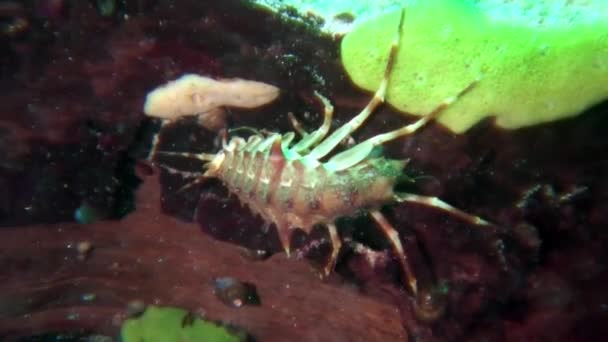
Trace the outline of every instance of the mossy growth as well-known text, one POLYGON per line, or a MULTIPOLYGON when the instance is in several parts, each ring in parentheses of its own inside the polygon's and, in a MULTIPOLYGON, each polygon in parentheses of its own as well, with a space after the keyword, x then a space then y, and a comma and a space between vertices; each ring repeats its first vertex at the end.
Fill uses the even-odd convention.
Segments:
POLYGON ((221 325, 198 318, 188 311, 179 308, 165 307, 149 306, 142 315, 136 318, 129 319, 124 322, 121 329, 121 342, 151 342, 155 341, 174 342, 196 342, 203 341, 226 342, 239 342, 248 340, 245 333, 228 328, 221 325))
MULTIPOLYGON (((556 120, 577 115, 608 97, 608 4, 597 0, 576 7, 565 3, 555 10, 550 1, 518 1, 519 7, 492 8, 480 1, 466 0, 425 0, 411 2, 405 8, 405 19, 397 58, 388 88, 387 101, 399 110, 410 114, 421 115, 428 113, 446 99, 455 95, 476 79, 480 80, 476 87, 442 113, 438 120, 453 131, 460 134, 487 116, 495 116, 497 125, 504 128, 513 129, 556 120)), ((341 49, 343 65, 355 84, 370 91, 376 90, 382 77, 391 43, 396 31, 400 10, 395 10, 361 25, 344 37, 341 49)))

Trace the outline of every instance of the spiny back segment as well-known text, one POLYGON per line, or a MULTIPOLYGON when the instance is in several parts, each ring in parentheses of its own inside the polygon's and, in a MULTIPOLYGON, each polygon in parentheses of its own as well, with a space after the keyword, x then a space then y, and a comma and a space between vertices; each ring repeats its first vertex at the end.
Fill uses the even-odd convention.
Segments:
POLYGON ((276 224, 285 249, 288 253, 291 230, 300 228, 309 233, 315 224, 326 224, 341 216, 350 215, 359 209, 374 208, 392 201, 394 195, 392 191, 395 181, 401 174, 405 162, 381 158, 364 159, 351 168, 336 171, 327 169, 323 163, 312 163, 303 157, 292 159, 287 158, 287 154, 281 145, 281 136, 277 135, 268 138, 274 140, 273 144, 268 150, 255 148, 256 139, 252 139, 248 145, 241 140, 233 140, 236 147, 225 149, 222 165, 211 175, 222 180, 232 193, 236 194, 240 200, 267 221, 276 224))

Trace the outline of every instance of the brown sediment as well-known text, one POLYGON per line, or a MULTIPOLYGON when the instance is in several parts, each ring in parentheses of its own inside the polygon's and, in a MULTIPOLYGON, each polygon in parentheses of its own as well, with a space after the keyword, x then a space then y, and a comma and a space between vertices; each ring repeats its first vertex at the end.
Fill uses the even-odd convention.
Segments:
POLYGON ((281 253, 261 262, 253 262, 242 257, 239 247, 214 240, 200 231, 195 224, 185 223, 161 213, 159 184, 156 176, 148 176, 138 192, 137 210, 123 220, 103 222, 89 225, 63 224, 7 228, 2 230, 3 247, 0 253, 0 303, 3 308, 0 312, 0 337, 28 335, 54 330, 87 329, 106 334, 116 334, 129 302, 137 299, 150 304, 179 306, 197 313, 204 312, 208 318, 232 323, 244 328, 261 341, 282 341, 286 340, 315 341, 327 340, 340 341, 368 340, 401 341, 406 339, 398 310, 391 304, 363 296, 354 288, 321 282, 305 261, 289 260, 281 253), (214 296, 213 279, 226 276, 234 277, 256 285, 262 306, 229 308, 214 296), (86 240, 96 246, 85 260, 78 258, 77 243, 86 240), (89 292, 95 294, 94 300, 87 302, 81 297, 89 292))

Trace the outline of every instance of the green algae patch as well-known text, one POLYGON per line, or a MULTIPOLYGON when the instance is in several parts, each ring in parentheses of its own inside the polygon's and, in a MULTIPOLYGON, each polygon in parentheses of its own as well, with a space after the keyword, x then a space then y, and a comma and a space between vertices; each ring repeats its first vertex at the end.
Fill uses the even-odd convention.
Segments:
MULTIPOLYGON (((533 5, 526 7, 523 0, 519 1, 520 7, 493 8, 474 1, 458 0, 425 0, 412 3, 405 7, 405 19, 398 53, 388 88, 387 102, 399 110, 410 114, 421 115, 428 113, 446 99, 455 95, 476 79, 480 82, 469 92, 441 114, 438 121, 455 132, 462 133, 487 116, 495 116, 497 125, 504 128, 513 129, 556 120, 580 114, 587 108, 608 98, 608 5, 599 3, 589 7, 565 5, 561 8, 533 5), (539 11, 530 15, 531 10, 539 11)), ((391 43, 397 29, 399 14, 399 9, 381 16, 359 26, 343 38, 341 50, 343 66, 356 85, 370 91, 376 91, 382 77, 391 43)))
POLYGON ((203 341, 226 342, 239 342, 247 340, 247 335, 241 332, 234 332, 224 326, 195 317, 187 311, 179 308, 149 306, 143 314, 139 317, 126 320, 122 326, 121 331, 121 342, 152 342, 156 341, 173 342, 196 342, 203 341))

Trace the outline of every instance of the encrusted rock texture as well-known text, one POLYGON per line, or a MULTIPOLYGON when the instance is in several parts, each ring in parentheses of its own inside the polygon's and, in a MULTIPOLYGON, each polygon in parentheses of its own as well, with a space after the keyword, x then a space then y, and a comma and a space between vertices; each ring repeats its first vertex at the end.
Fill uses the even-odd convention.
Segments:
MULTIPOLYGON (((238 203, 218 181, 177 192, 186 181, 141 163, 160 124, 141 113, 146 93, 160 84, 189 72, 220 78, 240 77, 277 85, 282 91, 277 102, 256 110, 228 110, 229 127, 247 127, 283 132, 290 130, 287 112, 292 112, 310 131, 320 124, 322 110, 312 94, 317 89, 334 103, 336 128, 363 108, 371 96, 352 87, 339 62, 339 37, 319 36, 313 28, 314 16, 283 22, 271 13, 230 0, 220 2, 143 0, 118 2, 111 12, 92 1, 3 1, 0 5, 1 30, 0 99, 0 322, 0 339, 12 340, 47 333, 85 332, 116 336, 130 302, 180 306, 207 317, 242 327, 260 341, 392 341, 397 340, 594 341, 607 336, 608 227, 608 105, 604 103, 575 118, 516 131, 497 130, 489 119, 462 135, 454 135, 433 123, 415 135, 387 144, 382 151, 391 158, 410 158, 406 173, 413 179, 408 190, 437 197, 497 224, 492 228, 481 229, 433 209, 411 204, 390 205, 382 210, 397 229, 423 289, 442 282, 449 288, 443 316, 429 323, 418 319, 386 240, 365 214, 338 222, 345 243, 335 274, 321 281, 315 270, 328 254, 327 234, 321 227, 309 236, 295 234, 292 241, 299 251, 289 260, 280 250, 276 232, 238 203), (228 307, 212 293, 215 277, 232 277, 256 285, 260 306, 228 307), (101 219, 90 226, 73 223, 75 211, 85 204, 101 219), (244 248, 267 251, 272 256, 255 260, 244 248)), ((217 133, 204 130, 191 119, 166 127, 160 140, 162 150, 212 152, 218 148, 217 133)), ((414 120, 384 106, 352 137, 358 141, 403 125, 414 120)), ((163 157, 162 163, 185 170, 200 170, 200 163, 163 157)))
POLYGON ((318 341, 330 338, 337 341, 352 341, 363 337, 373 340, 401 340, 408 337, 400 319, 399 310, 389 301, 360 295, 356 288, 337 281, 322 282, 306 263, 288 259, 281 253, 263 261, 252 261, 240 247, 216 240, 205 234, 193 223, 186 223, 161 213, 159 180, 157 176, 148 176, 138 192, 137 210, 121 221, 104 222, 83 226, 73 223, 5 228, 3 232, 2 268, 0 337, 15 338, 23 334, 36 335, 52 331, 74 331, 85 330, 111 336, 116 334, 121 322, 125 319, 129 303, 139 302, 188 308, 195 314, 241 327, 261 341, 283 341, 287 338, 318 341), (234 308, 224 304, 214 293, 214 279, 227 276, 255 285, 261 304, 234 308), (92 247, 83 254, 77 246, 84 241, 92 247))

